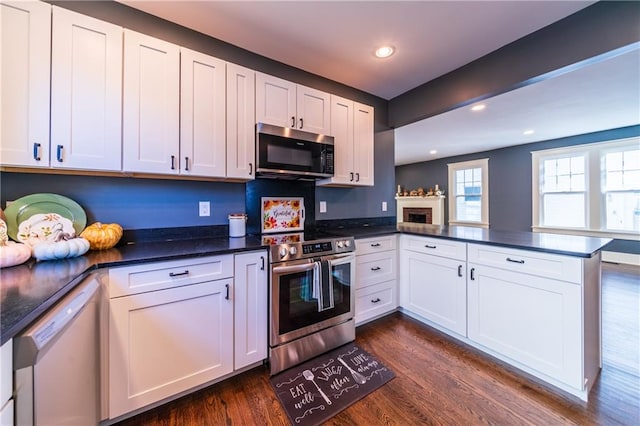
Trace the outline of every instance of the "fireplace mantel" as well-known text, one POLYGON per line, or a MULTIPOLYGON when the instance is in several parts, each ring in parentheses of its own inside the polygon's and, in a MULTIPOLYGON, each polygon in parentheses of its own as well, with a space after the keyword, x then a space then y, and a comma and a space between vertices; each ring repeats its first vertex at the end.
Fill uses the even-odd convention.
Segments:
POLYGON ((445 196, 402 196, 400 197, 395 197, 397 208, 396 218, 398 223, 409 221, 416 222, 416 220, 407 220, 407 215, 404 213, 410 213, 410 215, 415 217, 417 209, 431 209, 427 213, 427 218, 431 220, 423 223, 430 223, 436 225, 444 225, 444 204, 445 196))

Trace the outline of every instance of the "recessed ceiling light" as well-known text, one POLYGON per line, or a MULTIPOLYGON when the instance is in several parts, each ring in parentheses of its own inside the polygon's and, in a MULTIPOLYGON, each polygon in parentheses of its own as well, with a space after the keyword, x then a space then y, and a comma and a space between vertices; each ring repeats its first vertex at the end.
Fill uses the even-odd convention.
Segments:
POLYGON ((473 111, 481 111, 485 109, 486 107, 486 105, 484 104, 476 104, 470 109, 473 111))
POLYGON ((379 58, 386 58, 390 56, 394 53, 395 49, 391 46, 382 46, 375 50, 375 56, 379 58))
POLYGON ((437 150, 430 150, 429 153, 433 155, 437 153, 437 150))
POLYGON ((535 133, 535 131, 531 129, 530 129, 523 131, 523 135, 531 135, 535 133))

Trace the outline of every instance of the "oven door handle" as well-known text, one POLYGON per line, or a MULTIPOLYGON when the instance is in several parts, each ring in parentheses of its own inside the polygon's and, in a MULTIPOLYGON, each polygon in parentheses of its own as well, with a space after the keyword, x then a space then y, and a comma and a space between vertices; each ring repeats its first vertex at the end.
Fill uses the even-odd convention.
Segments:
POLYGON ((277 274, 290 273, 303 272, 311 270, 315 268, 315 263, 304 263, 304 264, 285 266, 275 266, 272 268, 272 272, 277 274))

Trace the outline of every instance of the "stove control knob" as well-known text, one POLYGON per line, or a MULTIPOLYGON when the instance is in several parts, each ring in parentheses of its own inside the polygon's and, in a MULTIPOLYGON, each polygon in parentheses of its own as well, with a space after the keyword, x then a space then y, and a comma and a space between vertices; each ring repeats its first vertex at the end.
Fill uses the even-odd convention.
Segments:
POLYGON ((351 242, 348 240, 347 239, 344 243, 345 247, 347 247, 347 248, 351 246, 351 242))
POLYGON ((279 251, 280 258, 285 258, 288 253, 288 251, 286 247, 281 247, 279 251))
POLYGON ((289 253, 292 257, 293 256, 297 254, 297 248, 295 246, 291 246, 289 249, 289 253))
POLYGON ((336 244, 338 248, 342 248, 344 244, 345 243, 341 240, 337 241, 337 244, 336 244))

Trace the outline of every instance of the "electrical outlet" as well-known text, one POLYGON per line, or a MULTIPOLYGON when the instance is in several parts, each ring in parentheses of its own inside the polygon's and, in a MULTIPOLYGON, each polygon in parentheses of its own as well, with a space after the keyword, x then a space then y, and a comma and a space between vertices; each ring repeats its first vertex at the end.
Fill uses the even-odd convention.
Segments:
POLYGON ((320 201, 319 206, 319 212, 322 213, 326 213, 327 209, 327 206, 326 201, 320 201))
POLYGON ((387 211, 387 203, 388 202, 384 201, 382 203, 382 211, 385 212, 387 211))
POLYGON ((210 216, 211 212, 210 211, 210 202, 208 201, 200 201, 199 204, 199 216, 202 217, 206 216, 210 216))

